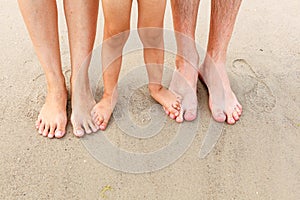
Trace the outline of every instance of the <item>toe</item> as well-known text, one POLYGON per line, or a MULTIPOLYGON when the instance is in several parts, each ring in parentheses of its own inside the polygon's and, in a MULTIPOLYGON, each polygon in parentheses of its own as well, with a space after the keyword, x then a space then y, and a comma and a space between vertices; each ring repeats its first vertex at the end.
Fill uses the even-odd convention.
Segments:
POLYGON ((106 121, 105 123, 104 121, 100 126, 100 130, 104 131, 106 129, 107 125, 106 121))
POLYGON ((241 115, 241 111, 237 106, 235 109, 236 113, 240 116, 241 115))
POLYGON ((232 115, 227 115, 227 123, 231 125, 235 124, 235 121, 232 115))
POLYGON ((171 114, 170 113, 164 106, 163 108, 164 110, 167 115, 171 114))
POLYGON ((43 136, 46 137, 47 137, 49 132, 50 126, 51 125, 47 124, 46 123, 45 128, 43 132, 43 136))
POLYGON ((181 107, 179 102, 177 100, 176 102, 172 104, 172 108, 177 109, 175 110, 179 111, 181 107))
POLYGON ((38 129, 39 134, 41 134, 42 135, 44 131, 45 127, 45 123, 43 122, 42 121, 39 127, 39 131, 38 129))
POLYGON ((92 133, 92 130, 90 128, 88 123, 87 122, 83 124, 83 127, 85 131, 85 133, 90 134, 92 133))
POLYGON ((48 138, 53 138, 55 134, 55 132, 54 134, 56 126, 53 124, 51 125, 50 126, 50 130, 48 136, 48 138))
POLYGON ((239 116, 237 112, 238 111, 233 111, 232 115, 235 121, 239 120, 239 116))
POLYGON ((97 107, 96 106, 92 109, 91 114, 92 118, 97 118, 99 114, 97 113, 99 113, 97 107))
POLYGON ((172 113, 170 113, 169 116, 171 119, 175 119, 177 117, 172 113))
POLYGON ((94 114, 93 116, 92 114, 92 120, 96 123, 98 119, 98 114, 94 114))
POLYGON ((91 128, 94 133, 98 131, 99 128, 91 121, 88 122, 90 128, 91 128))
POLYGON ((178 116, 176 118, 176 122, 181 123, 184 121, 183 116, 184 111, 185 110, 181 109, 178 116))
POLYGON ((106 119, 104 119, 102 123, 101 123, 99 127, 101 131, 102 129, 103 131, 106 129, 108 122, 108 120, 106 119))
POLYGON ((98 115, 96 111, 94 110, 92 110, 91 113, 91 115, 93 119, 98 117, 98 115))
POLYGON ((85 133, 83 129, 79 123, 77 123, 73 120, 72 119, 73 130, 73 134, 78 137, 82 137, 84 134, 85 133))
POLYGON ((197 109, 189 109, 191 110, 187 110, 184 115, 184 119, 187 121, 192 121, 196 119, 197 115, 197 109))
POLYGON ((242 112, 242 108, 241 105, 238 104, 235 109, 239 116, 241 116, 242 112))
POLYGON ((35 123, 35 126, 37 130, 38 130, 42 120, 41 119, 37 119, 35 123))
POLYGON ((238 102, 237 106, 242 113, 242 111, 243 109, 241 104, 239 103, 238 102))
POLYGON ((175 116, 176 118, 179 114, 179 111, 176 109, 172 107, 169 107, 168 109, 169 113, 175 116))
POLYGON ((225 122, 226 118, 226 116, 223 111, 222 109, 213 109, 212 112, 212 117, 213 117, 215 121, 220 122, 220 123, 225 122))
POLYGON ((95 119, 95 124, 99 126, 104 122, 104 119, 100 114, 96 120, 95 119))
POLYGON ((55 131, 55 137, 58 138, 62 138, 65 134, 65 126, 67 126, 63 123, 59 123, 58 122, 57 127, 55 131))
POLYGON ((82 137, 84 134, 85 133, 83 129, 81 127, 79 128, 74 128, 73 132, 75 136, 80 137, 82 137))

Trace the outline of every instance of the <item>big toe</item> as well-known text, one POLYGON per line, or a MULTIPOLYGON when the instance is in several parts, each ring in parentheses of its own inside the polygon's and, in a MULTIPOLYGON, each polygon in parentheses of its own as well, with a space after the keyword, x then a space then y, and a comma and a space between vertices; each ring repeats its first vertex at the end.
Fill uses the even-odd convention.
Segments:
POLYGON ((184 115, 184 119, 187 121, 192 121, 196 119, 197 115, 197 109, 190 109, 186 111, 184 115))
POLYGON ((82 137, 85 133, 85 131, 81 128, 74 128, 73 132, 75 136, 80 137, 82 137))
POLYGON ((65 134, 65 130, 61 129, 57 129, 55 132, 55 138, 62 138, 65 134))
POLYGON ((57 123, 57 126, 54 134, 55 138, 61 138, 65 135, 66 123, 66 119, 65 121, 61 121, 57 123))
POLYGON ((212 115, 215 121, 220 122, 220 123, 225 122, 226 118, 226 116, 223 111, 222 109, 215 109, 212 111, 212 115))
POLYGON ((108 122, 107 120, 104 120, 100 126, 99 125, 100 130, 105 131, 103 130, 107 130, 106 129, 108 122))
POLYGON ((73 120, 72 122, 73 128, 73 134, 78 137, 82 137, 85 133, 85 132, 80 124, 73 120))

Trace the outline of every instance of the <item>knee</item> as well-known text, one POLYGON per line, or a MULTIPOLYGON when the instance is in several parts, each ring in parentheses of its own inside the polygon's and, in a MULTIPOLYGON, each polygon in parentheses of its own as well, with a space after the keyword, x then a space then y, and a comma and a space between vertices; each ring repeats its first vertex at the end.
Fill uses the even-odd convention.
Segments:
POLYGON ((157 28, 147 28, 143 29, 140 29, 138 30, 139 36, 145 48, 163 48, 164 43, 163 38, 163 29, 157 28))
POLYGON ((130 28, 128 27, 117 27, 116 25, 112 24, 105 24, 104 36, 105 38, 105 43, 111 47, 115 48, 119 47, 123 48, 129 36, 130 28))

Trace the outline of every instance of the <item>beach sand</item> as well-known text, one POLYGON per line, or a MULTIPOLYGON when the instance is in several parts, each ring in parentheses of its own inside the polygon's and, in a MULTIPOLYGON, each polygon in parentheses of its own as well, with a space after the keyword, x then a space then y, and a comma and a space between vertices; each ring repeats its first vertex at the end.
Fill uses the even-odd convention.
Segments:
MULTIPOLYGON (((293 200, 300 199, 300 67, 300 28, 299 24, 300 14, 300 4, 299 0, 277 1, 268 0, 264 1, 253 0, 243 1, 228 52, 228 71, 233 88, 243 106, 243 115, 235 126, 224 125, 222 135, 212 152, 204 159, 200 159, 198 155, 211 118, 207 103, 208 94, 205 88, 199 81, 198 88, 199 105, 201 116, 196 136, 188 150, 175 162, 165 168, 151 173, 133 174, 116 171, 102 164, 91 156, 80 140, 72 134, 69 122, 67 134, 62 140, 42 138, 35 130, 34 123, 45 98, 45 77, 35 54, 16 1, 1 0, 0 9, 0 33, 1 37, 0 70, 0 162, 0 199, 131 199, 182 199, 228 200, 232 199, 293 200)), ((113 120, 110 124, 109 133, 114 133, 110 137, 124 147, 138 151, 152 151, 165 145, 171 140, 178 125, 167 119, 166 127, 154 138, 144 141, 123 136, 113 120)), ((69 87, 70 66, 66 27, 60 0, 59 4, 59 23, 63 69, 69 87)), ((204 48, 207 42, 209 11, 209 1, 205 0, 201 3, 196 40, 204 48)), ((136 93, 130 112, 134 119, 147 121, 147 115, 141 115, 153 101, 149 100, 147 105, 140 101, 150 98, 144 86, 136 93)), ((142 65, 141 52, 126 56, 121 76, 125 76, 132 68, 142 65)), ((100 9, 96 47, 101 43, 103 22, 102 8, 100 9)), ((171 13, 169 6, 166 15, 166 28, 172 29, 171 13)), ((174 55, 166 55, 166 63, 170 66, 174 65, 174 55)), ((135 1, 131 27, 136 25, 136 3, 135 1)))

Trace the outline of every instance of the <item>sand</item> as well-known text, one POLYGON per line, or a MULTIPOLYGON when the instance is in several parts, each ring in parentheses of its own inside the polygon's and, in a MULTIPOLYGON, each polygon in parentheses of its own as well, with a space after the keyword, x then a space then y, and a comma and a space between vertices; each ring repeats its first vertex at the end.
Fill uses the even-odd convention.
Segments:
MULTIPOLYGON (((207 93, 202 83, 198 84, 199 105, 201 116, 197 133, 189 148, 176 162, 160 170, 151 173, 133 174, 114 170, 97 161, 87 150, 80 139, 74 137, 69 123, 67 136, 60 140, 49 140, 38 135, 34 127, 34 122, 45 98, 45 78, 20 15, 16 1, 1 0, 0 11, 1 52, 0 57, 0 131, 1 135, 0 146, 0 199, 180 199, 208 199, 215 200, 244 199, 262 199, 295 200, 300 198, 300 105, 300 39, 299 12, 300 4, 299 0, 281 1, 243 1, 228 54, 228 70, 233 87, 244 108, 243 116, 235 126, 224 125, 222 135, 212 152, 204 159, 200 159, 198 155, 211 118, 207 105, 207 93)), ((140 152, 148 152, 164 146, 173 138, 177 125, 170 120, 166 120, 166 125, 158 135, 146 141, 125 136, 113 120, 110 125, 108 137, 124 148, 131 149, 140 152)), ((132 106, 129 112, 141 125, 149 120, 146 110, 154 103, 149 97, 145 87, 141 87, 132 97, 132 106), (146 99, 146 103, 141 103, 141 99, 146 99)), ((63 68, 69 86, 70 67, 66 28, 62 10, 62 2, 59 2, 61 45, 63 68)), ((197 42, 204 48, 207 42, 209 11, 209 1, 202 1, 197 30, 197 42)), ((141 52, 135 52, 125 57, 122 73, 124 77, 133 67, 142 65, 142 59, 136 59, 141 52)), ((100 9, 96 47, 101 43, 103 20, 102 10, 100 9)), ((172 29, 170 8, 166 15, 166 27, 172 29)), ((166 55, 166 62, 168 66, 174 65, 174 55, 166 55)), ((136 3, 135 3, 132 24, 136 24, 136 3)))

